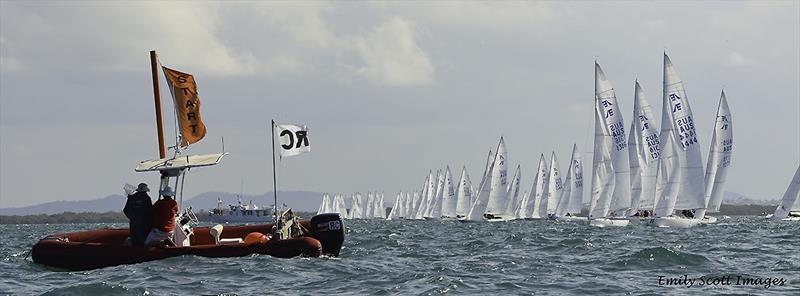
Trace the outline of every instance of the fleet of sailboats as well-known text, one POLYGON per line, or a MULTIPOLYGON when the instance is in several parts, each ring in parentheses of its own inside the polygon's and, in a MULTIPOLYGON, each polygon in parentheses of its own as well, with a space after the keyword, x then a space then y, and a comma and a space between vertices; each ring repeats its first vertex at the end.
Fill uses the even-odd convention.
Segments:
MULTIPOLYGON (((716 222, 717 218, 706 215, 719 211, 733 152, 733 123, 725 92, 720 95, 707 162, 704 170, 696 123, 684 85, 668 55, 663 53, 663 86, 660 130, 638 79, 634 83, 633 108, 630 130, 626 134, 624 119, 612 84, 599 64, 595 61, 595 96, 593 102, 594 136, 588 209, 588 216, 579 216, 584 207, 583 162, 578 145, 573 145, 570 159, 563 180, 555 150, 548 161, 541 153, 537 168, 531 179, 530 192, 520 193, 523 177, 521 165, 517 165, 512 178, 508 179, 508 153, 504 138, 500 137, 495 151, 490 150, 478 187, 473 185, 465 166, 456 180, 449 166, 427 174, 420 191, 399 192, 386 219, 456 219, 465 222, 553 219, 560 221, 588 221, 592 227, 628 226, 631 221, 657 227, 688 227, 716 222)), ((383 194, 369 193, 367 199, 362 199, 360 194, 353 194, 350 213, 344 207, 344 200, 338 195, 331 201, 326 193, 323 197, 319 212, 338 212, 351 219, 383 218, 383 194)), ((800 167, 772 218, 778 220, 800 220, 800 167)))

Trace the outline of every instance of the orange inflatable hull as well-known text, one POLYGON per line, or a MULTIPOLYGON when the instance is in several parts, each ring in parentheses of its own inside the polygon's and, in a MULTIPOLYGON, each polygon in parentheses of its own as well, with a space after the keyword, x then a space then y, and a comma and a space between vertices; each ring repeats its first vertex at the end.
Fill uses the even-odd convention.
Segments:
MULTIPOLYGON (((74 270, 86 270, 126 264, 132 264, 184 255, 193 255, 207 257, 236 257, 254 254, 264 254, 282 258, 289 258, 298 256, 317 257, 324 254, 338 256, 344 234, 324 232, 330 220, 313 224, 315 220, 300 222, 310 232, 303 236, 290 239, 261 241, 248 243, 216 244, 208 228, 194 228, 190 247, 143 247, 127 246, 123 243, 129 235, 129 229, 102 229, 51 235, 42 239, 33 246, 31 255, 34 262, 52 267, 74 270)), ((271 233, 273 224, 244 226, 228 226, 224 228, 220 238, 244 238, 252 232, 271 233)), ((338 214, 336 218, 341 223, 338 214)))

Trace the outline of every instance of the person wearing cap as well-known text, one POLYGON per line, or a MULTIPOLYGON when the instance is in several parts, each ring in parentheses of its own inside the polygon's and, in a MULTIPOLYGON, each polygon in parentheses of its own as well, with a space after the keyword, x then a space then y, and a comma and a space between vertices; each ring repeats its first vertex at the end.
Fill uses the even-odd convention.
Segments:
POLYGON ((167 186, 159 193, 164 197, 155 202, 152 209, 152 229, 146 239, 145 245, 150 246, 173 246, 175 245, 172 239, 175 227, 175 220, 178 210, 177 202, 173 199, 175 194, 171 187, 167 186))
POLYGON ((129 229, 131 241, 131 245, 142 247, 152 227, 152 219, 151 214, 152 202, 150 197, 147 193, 149 189, 146 183, 140 183, 134 193, 127 196, 127 201, 123 210, 124 213, 129 220, 129 229))

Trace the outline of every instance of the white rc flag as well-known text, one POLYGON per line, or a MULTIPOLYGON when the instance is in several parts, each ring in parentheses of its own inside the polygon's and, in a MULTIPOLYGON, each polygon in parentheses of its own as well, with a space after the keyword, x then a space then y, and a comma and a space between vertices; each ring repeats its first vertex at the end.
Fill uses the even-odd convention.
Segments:
POLYGON ((274 126, 275 132, 278 138, 278 147, 280 150, 281 157, 292 156, 298 155, 306 152, 310 152, 310 146, 308 136, 308 130, 306 126, 290 125, 281 125, 275 124, 274 126))

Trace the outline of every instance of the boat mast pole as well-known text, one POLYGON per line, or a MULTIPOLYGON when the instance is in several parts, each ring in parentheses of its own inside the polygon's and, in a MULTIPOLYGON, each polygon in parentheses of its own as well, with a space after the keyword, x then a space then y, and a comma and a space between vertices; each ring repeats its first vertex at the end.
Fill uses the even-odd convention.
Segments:
MULTIPOLYGON (((157 55, 155 50, 150 51, 151 69, 153 84, 154 98, 156 115, 157 135, 159 147, 159 158, 162 159, 166 157, 166 152, 164 140, 163 129, 162 115, 160 95, 158 78, 157 55)), ((162 173, 160 179, 159 192, 164 186, 168 185, 169 178, 162 173)))
POLYGON ((166 151, 164 142, 163 131, 162 114, 160 96, 159 85, 158 81, 157 58, 156 51, 152 50, 150 53, 151 67, 153 83, 154 99, 155 103, 156 119, 158 139, 159 149, 159 158, 166 158, 166 151))
POLYGON ((277 195, 276 173, 275 156, 275 140, 274 142, 275 137, 274 132, 275 128, 275 124, 274 120, 271 120, 271 128, 270 126, 272 137, 272 156, 273 178, 273 182, 274 204, 274 214, 276 226, 276 233, 280 233, 280 220, 278 216, 277 195))

